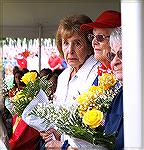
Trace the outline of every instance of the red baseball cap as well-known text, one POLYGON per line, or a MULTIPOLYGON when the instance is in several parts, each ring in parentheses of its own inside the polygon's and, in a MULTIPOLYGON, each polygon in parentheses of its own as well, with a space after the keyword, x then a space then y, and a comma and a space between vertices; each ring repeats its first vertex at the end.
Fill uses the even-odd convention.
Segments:
POLYGON ((113 28, 121 26, 121 13, 117 11, 112 10, 108 10, 103 12, 97 17, 95 22, 92 22, 87 24, 83 24, 79 27, 84 30, 89 30, 95 28, 113 28))

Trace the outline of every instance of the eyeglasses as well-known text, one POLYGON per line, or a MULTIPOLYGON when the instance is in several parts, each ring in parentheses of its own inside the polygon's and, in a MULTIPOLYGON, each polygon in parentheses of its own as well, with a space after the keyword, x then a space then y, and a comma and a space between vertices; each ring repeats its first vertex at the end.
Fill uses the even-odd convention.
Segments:
POLYGON ((122 51, 121 50, 116 53, 116 54, 112 52, 108 52, 107 55, 107 56, 110 61, 112 61, 116 55, 117 55, 119 59, 122 59, 122 51))
POLYGON ((92 34, 88 34, 88 38, 91 43, 92 41, 95 37, 97 41, 100 42, 104 41, 105 39, 110 37, 111 36, 106 36, 101 34, 97 35, 92 34))

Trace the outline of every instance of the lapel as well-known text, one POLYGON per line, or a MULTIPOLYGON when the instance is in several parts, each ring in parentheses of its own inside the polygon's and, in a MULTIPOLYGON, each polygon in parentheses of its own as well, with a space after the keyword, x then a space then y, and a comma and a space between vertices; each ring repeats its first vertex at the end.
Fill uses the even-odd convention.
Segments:
POLYGON ((98 60, 97 62, 93 55, 91 56, 90 56, 78 71, 76 74, 76 75, 84 81, 86 81, 91 73, 92 73, 93 70, 96 77, 97 73, 97 70, 93 69, 96 65, 97 67, 99 63, 98 60))

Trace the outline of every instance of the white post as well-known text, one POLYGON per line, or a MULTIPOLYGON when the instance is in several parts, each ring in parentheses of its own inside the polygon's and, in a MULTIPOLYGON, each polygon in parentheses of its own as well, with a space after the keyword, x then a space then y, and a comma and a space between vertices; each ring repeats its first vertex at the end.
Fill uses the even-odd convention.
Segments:
POLYGON ((142 107, 141 105, 142 109, 142 113, 141 111, 142 115, 142 146, 144 149, 144 118, 143 120, 144 116, 144 27, 143 29, 144 23, 144 0, 141 4, 141 18, 142 22, 141 31, 141 43, 142 41, 141 48, 141 64, 142 64, 141 68, 142 84, 141 82, 142 86, 142 107))
POLYGON ((142 13, 141 8, 141 2, 134 0, 123 0, 121 1, 122 23, 122 28, 123 40, 122 38, 123 46, 123 70, 124 92, 124 135, 125 149, 141 149, 142 147, 142 75, 141 71, 142 71, 141 61, 142 47, 141 49, 142 43, 142 26, 141 17, 142 13))

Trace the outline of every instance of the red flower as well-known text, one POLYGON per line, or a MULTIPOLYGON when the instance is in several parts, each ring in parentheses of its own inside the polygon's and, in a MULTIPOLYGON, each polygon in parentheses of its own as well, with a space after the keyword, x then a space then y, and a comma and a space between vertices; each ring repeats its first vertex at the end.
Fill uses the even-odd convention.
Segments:
POLYGON ((25 58, 26 58, 30 55, 30 51, 26 50, 20 54, 25 58))

